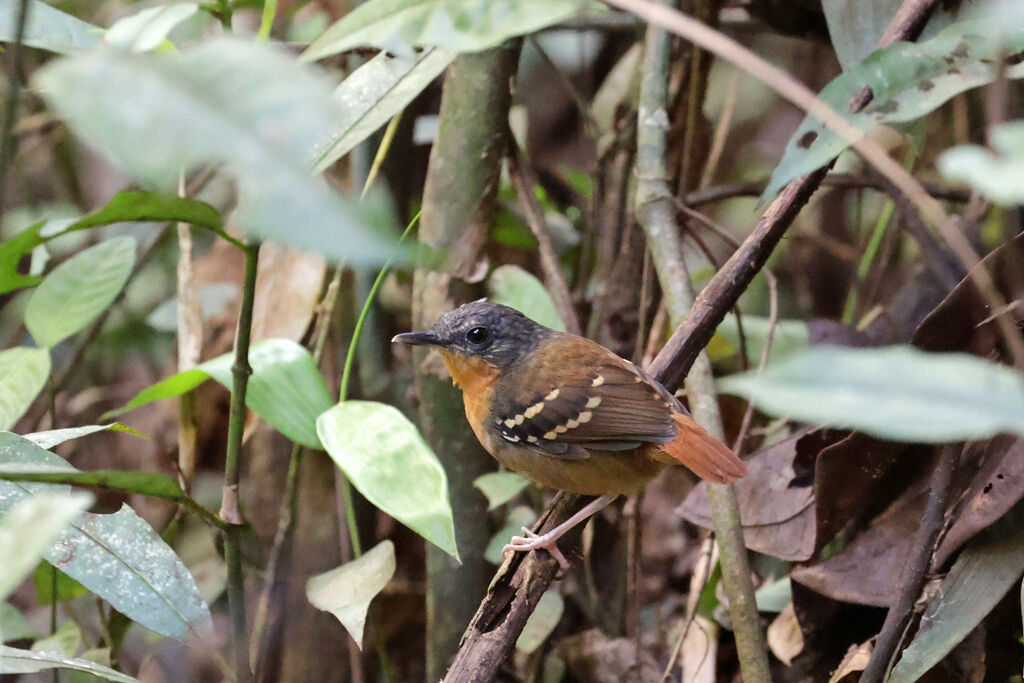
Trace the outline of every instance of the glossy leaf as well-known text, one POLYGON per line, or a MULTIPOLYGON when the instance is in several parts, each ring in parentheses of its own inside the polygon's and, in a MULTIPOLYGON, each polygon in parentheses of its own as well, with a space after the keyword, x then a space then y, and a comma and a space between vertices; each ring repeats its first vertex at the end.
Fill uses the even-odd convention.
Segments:
POLYGON ((200 10, 197 3, 170 3, 144 9, 132 15, 120 19, 109 28, 104 36, 104 42, 136 53, 150 51, 161 45, 176 26, 196 14, 200 10))
MULTIPOLYGON (((249 379, 246 395, 247 406, 294 442, 313 448, 322 448, 317 433, 316 418, 331 407, 332 401, 323 379, 307 349, 292 341, 284 339, 269 339, 250 347, 250 362, 253 372, 249 379)), ((228 353, 201 364, 197 367, 175 375, 143 390, 123 407, 102 416, 106 419, 157 400, 180 396, 194 389, 211 377, 230 390, 232 386, 231 366, 234 360, 234 353, 228 353)))
POLYGON ((46 382, 50 372, 50 355, 46 349, 23 347, 14 347, 0 352, 0 429, 11 429, 30 406, 46 382))
POLYGON ((380 593, 395 573, 396 565, 393 542, 385 540, 363 555, 337 568, 310 578, 306 584, 306 595, 312 605, 335 616, 361 649, 366 617, 370 602, 380 593))
POLYGON ((447 480, 444 470, 436 456, 410 421, 394 407, 379 403, 363 401, 343 401, 325 412, 316 420, 317 432, 324 447, 352 484, 373 504, 458 560, 447 480))
POLYGON ((938 159, 939 169, 948 179, 967 183, 973 189, 997 203, 1006 206, 1024 204, 1024 182, 1020 182, 1024 174, 1024 122, 1019 120, 993 128, 991 132, 991 142, 995 152, 978 145, 961 145, 945 150, 938 159))
POLYGON ((528 317, 541 324, 560 331, 566 331, 566 327, 559 314, 550 295, 541 281, 533 275, 518 266, 509 264, 500 266, 493 271, 488 281, 489 300, 517 309, 528 317))
MULTIPOLYGON (((873 53, 861 63, 852 66, 823 89, 818 96, 837 111, 844 114, 851 125, 866 133, 878 125, 912 121, 931 112, 958 93, 992 82, 998 77, 1024 78, 1024 65, 1018 64, 1002 69, 997 61, 1006 55, 1024 50, 1024 23, 1008 24, 1009 29, 1001 41, 993 38, 993 21, 982 19, 953 24, 932 39, 919 43, 897 43, 890 47, 873 53), (848 113, 849 104, 866 85, 873 90, 872 103, 859 114, 848 113)), ((771 199, 791 180, 820 168, 850 145, 846 140, 825 127, 817 118, 807 116, 793 135, 762 196, 762 202, 771 199)))
POLYGON ((480 51, 497 45, 512 37, 533 32, 573 17, 587 10, 596 12, 596 6, 585 0, 371 0, 360 5, 326 30, 304 53, 304 59, 319 59, 361 46, 372 46, 400 56, 411 56, 413 47, 441 47, 464 52, 480 51))
POLYGON ((79 427, 50 430, 22 435, 27 439, 39 446, 46 449, 50 449, 69 440, 79 438, 102 431, 115 431, 129 433, 142 438, 148 439, 146 435, 120 423, 117 422, 105 425, 91 425, 79 427))
POLYGON ((335 90, 333 96, 341 111, 335 131, 316 154, 315 163, 316 170, 326 169, 398 114, 418 95, 440 75, 457 54, 453 51, 436 48, 424 51, 408 58, 391 56, 385 53, 379 54, 348 76, 335 90))
POLYGON ((137 679, 83 658, 70 658, 55 652, 40 652, 15 648, 7 646, 0 646, 0 674, 25 674, 36 673, 61 668, 84 672, 117 683, 139 683, 137 679))
POLYGON ((38 246, 72 232, 121 222, 144 221, 172 221, 188 223, 211 231, 230 240, 223 229, 220 214, 215 208, 201 201, 165 194, 137 191, 127 191, 116 194, 107 205, 66 224, 56 231, 49 231, 49 225, 44 222, 36 223, 9 240, 0 244, 0 293, 36 284, 39 279, 19 274, 17 270, 20 259, 38 246))
POLYGON ((50 493, 42 493, 21 499, 8 509, 0 519, 0 557, 4 558, 4 570, 0 575, 0 601, 4 600, 36 566, 40 558, 70 523, 80 516, 92 503, 94 497, 85 493, 76 493, 68 495, 57 495, 50 493))
POLYGON ((747 397, 766 413, 815 424, 854 429, 887 439, 904 441, 943 442, 986 438, 1001 432, 1024 434, 1024 377, 1011 368, 965 354, 932 354, 906 346, 865 349, 819 346, 797 354, 758 373, 750 372, 726 378, 718 383, 721 391, 747 397))
POLYGON ((510 500, 529 485, 529 480, 513 472, 493 472, 478 477, 473 483, 474 487, 480 490, 488 500, 488 509, 492 510, 502 505, 510 500))
MULTIPOLYGON (((44 555, 46 560, 108 602, 119 611, 147 628, 163 635, 179 638, 202 632, 210 626, 210 611, 200 597, 193 578, 175 554, 147 523, 128 507, 124 506, 115 514, 85 514, 81 520, 74 523, 44 555)), ((62 458, 15 434, 0 431, 0 466, 44 467, 51 470, 75 471, 62 458)), ((39 492, 52 492, 65 496, 66 488, 54 484, 3 482, 0 486, 0 513, 19 501, 39 492)))
MULTIPOLYGON (((22 43, 28 46, 63 54, 95 48, 100 44, 101 29, 61 11, 39 0, 29 0, 29 11, 22 43)), ((0 0, 0 42, 13 42, 16 36, 18 0, 0 0)))
POLYGON ((40 346, 52 348, 68 337, 84 329, 111 304, 124 287, 135 263, 135 240, 130 237, 119 237, 106 240, 77 254, 58 266, 47 275, 29 299, 24 318, 26 327, 40 346))
POLYGON ((888 679, 888 683, 910 683, 918 680, 938 663, 982 621, 1024 573, 1024 528, 1017 519, 1015 524, 999 524, 999 533, 990 532, 968 544, 956 561, 929 603, 921 620, 921 627, 902 654, 888 679))
POLYGON ((327 82, 317 71, 268 45, 220 37, 183 52, 171 54, 133 54, 118 50, 100 50, 75 60, 56 60, 38 71, 33 82, 47 101, 85 141, 97 148, 141 182, 167 192, 175 188, 179 172, 202 163, 223 163, 239 180, 241 198, 236 217, 238 225, 254 236, 276 241, 350 263, 375 264, 397 253, 392 239, 393 215, 382 201, 347 201, 333 191, 324 180, 313 177, 308 167, 317 146, 336 132, 338 113, 327 82))

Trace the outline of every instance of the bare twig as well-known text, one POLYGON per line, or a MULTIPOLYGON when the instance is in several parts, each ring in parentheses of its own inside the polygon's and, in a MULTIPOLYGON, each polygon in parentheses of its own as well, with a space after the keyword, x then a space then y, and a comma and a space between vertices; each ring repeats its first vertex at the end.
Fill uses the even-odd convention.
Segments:
POLYGON ((914 605, 920 595, 926 579, 928 569, 942 529, 953 480, 962 446, 958 444, 949 444, 943 447, 931 476, 929 496, 925 512, 912 546, 917 549, 917 553, 906 567, 899 599, 890 609, 876 643, 870 660, 860 679, 861 683, 878 683, 884 678, 899 647, 906 626, 913 613, 914 605))
POLYGON ((538 243, 541 264, 548 290, 560 315, 565 323, 568 331, 575 334, 581 334, 580 324, 572 303, 571 295, 555 250, 544 216, 543 211, 534 193, 536 182, 515 141, 509 135, 508 146, 509 174, 511 178, 528 224, 538 243))
MULTIPOLYGON (((687 194, 680 198, 683 204, 693 207, 740 197, 759 197, 767 186, 767 181, 752 181, 709 186, 687 194)), ((881 178, 850 174, 833 173, 824 178, 820 185, 829 187, 846 188, 869 188, 884 192, 888 187, 881 178)), ((970 200, 971 194, 968 189, 949 186, 937 183, 925 182, 921 185, 933 198, 962 203, 970 200)))

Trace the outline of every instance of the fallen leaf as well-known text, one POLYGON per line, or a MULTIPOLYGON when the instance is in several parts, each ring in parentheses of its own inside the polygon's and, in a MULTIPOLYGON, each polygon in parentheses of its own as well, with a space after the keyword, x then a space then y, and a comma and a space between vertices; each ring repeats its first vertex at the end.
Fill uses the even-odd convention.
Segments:
POLYGON ((773 654, 787 666, 791 665, 794 658, 800 654, 804 647, 803 636, 791 602, 772 622, 767 629, 767 643, 773 654))

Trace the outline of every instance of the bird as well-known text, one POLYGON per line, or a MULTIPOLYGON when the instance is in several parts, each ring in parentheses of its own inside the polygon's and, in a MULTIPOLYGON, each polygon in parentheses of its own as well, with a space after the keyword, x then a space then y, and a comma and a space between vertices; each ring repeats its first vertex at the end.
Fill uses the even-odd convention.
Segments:
POLYGON ((639 367, 590 339, 543 326, 512 307, 481 299, 443 313, 430 330, 397 334, 392 342, 436 348, 463 398, 466 418, 483 448, 506 468, 546 487, 598 497, 556 528, 541 536, 524 527, 525 536, 513 536, 505 551, 524 552, 545 548, 566 571, 570 565, 555 544, 560 536, 622 495, 634 494, 669 464, 681 463, 705 480, 726 484, 747 475, 746 464, 725 445, 698 425, 672 393, 639 367))

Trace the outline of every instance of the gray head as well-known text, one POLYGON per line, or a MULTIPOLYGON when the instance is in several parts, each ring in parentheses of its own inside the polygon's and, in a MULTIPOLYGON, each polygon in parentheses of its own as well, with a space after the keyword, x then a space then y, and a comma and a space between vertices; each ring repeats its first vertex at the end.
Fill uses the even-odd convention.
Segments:
POLYGON ((391 341, 414 345, 429 345, 455 352, 468 357, 477 356, 497 367, 504 369, 514 364, 538 345, 541 340, 556 332, 535 322, 513 308, 481 300, 466 304, 442 315, 431 330, 423 332, 413 332, 396 335, 391 341))

